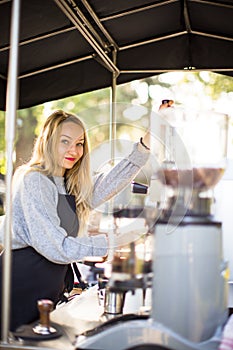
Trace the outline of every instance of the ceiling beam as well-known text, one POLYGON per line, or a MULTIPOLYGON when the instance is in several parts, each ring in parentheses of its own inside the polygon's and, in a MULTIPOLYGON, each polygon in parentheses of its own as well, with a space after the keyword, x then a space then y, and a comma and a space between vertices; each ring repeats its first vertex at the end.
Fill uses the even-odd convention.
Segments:
MULTIPOLYGON (((44 40, 51 37, 62 34, 67 33, 67 32, 76 30, 76 28, 77 27, 73 26, 72 27, 61 29, 54 31, 50 33, 45 34, 36 36, 32 38, 26 40, 22 40, 19 44, 19 46, 22 46, 30 44, 34 42, 41 41, 39 40, 44 40)), ((6 51, 10 49, 10 46, 8 45, 0 48, 0 52, 6 51)))
POLYGON ((232 9, 233 7, 233 5, 229 4, 230 3, 225 3, 214 0, 216 1, 212 2, 214 1, 202 0, 189 0, 190 2, 197 3, 202 4, 200 5, 205 5, 218 6, 222 8, 222 7, 232 9))
POLYGON ((114 39, 112 38, 110 34, 103 25, 98 17, 91 6, 90 5, 87 0, 81 0, 86 9, 89 13, 93 19, 100 30, 103 34, 107 40, 109 44, 109 46, 113 46, 115 52, 118 48, 118 46, 114 39))
POLYGON ((112 15, 106 16, 101 18, 100 21, 103 22, 126 16, 131 15, 136 13, 145 11, 153 9, 157 7, 159 7, 180 1, 181 0, 165 0, 158 3, 153 4, 149 5, 142 6, 139 8, 135 8, 123 11, 112 15))
POLYGON ((189 71, 194 72, 208 71, 215 72, 231 72, 233 71, 233 67, 225 68, 203 68, 199 69, 192 67, 185 67, 182 69, 148 69, 150 70, 144 69, 146 70, 140 69, 133 69, 135 70, 129 69, 130 70, 125 69, 120 71, 121 74, 159 74, 171 72, 185 72, 189 71))
POLYGON ((54 0, 55 2, 62 11, 69 19, 75 26, 77 29, 92 47, 105 66, 106 66, 109 71, 118 75, 119 74, 119 70, 106 53, 90 32, 83 24, 82 22, 73 11, 74 9, 69 6, 65 0, 54 0))

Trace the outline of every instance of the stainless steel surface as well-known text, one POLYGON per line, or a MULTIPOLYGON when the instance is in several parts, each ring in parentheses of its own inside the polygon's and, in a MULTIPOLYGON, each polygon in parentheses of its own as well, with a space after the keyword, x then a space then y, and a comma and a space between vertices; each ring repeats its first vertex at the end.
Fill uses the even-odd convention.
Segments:
POLYGON ((125 292, 119 292, 121 291, 115 292, 112 291, 108 288, 107 287, 105 291, 104 304, 104 312, 108 314, 122 314, 124 305, 125 297, 125 292))

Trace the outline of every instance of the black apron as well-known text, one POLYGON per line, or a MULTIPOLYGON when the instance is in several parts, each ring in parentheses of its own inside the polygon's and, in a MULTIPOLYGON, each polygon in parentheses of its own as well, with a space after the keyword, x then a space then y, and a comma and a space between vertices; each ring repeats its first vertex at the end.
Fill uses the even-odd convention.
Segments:
MULTIPOLYGON (((39 319, 39 313, 37 307, 37 299, 50 299, 56 304, 60 299, 66 288, 70 291, 73 286, 73 276, 71 266, 66 264, 57 264, 48 260, 37 252, 31 247, 12 250, 11 298, 10 330, 13 331, 21 325, 30 323, 39 319)), ((59 194, 57 210, 60 218, 60 226, 64 228, 69 236, 76 237, 79 228, 79 224, 75 208, 75 198, 71 195, 65 195, 59 194)), ((2 303, 2 276, 1 275, 0 286, 0 303, 2 303)), ((2 256, 0 256, 0 270, 2 273, 2 256)))

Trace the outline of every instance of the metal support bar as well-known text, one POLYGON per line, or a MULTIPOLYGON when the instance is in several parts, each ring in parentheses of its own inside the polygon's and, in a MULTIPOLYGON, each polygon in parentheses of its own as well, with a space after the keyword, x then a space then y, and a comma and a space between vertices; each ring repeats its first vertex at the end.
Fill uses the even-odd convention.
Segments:
POLYGON ((188 33, 191 33, 191 27, 189 15, 187 3, 187 0, 184 0, 184 6, 183 11, 185 26, 188 33))
POLYGON ((67 66, 72 64, 76 64, 76 63, 90 59, 93 59, 93 55, 90 55, 76 59, 65 62, 44 68, 34 71, 23 74, 19 76, 19 79, 21 79, 36 75, 42 73, 52 70, 67 66))
POLYGON ((144 45, 151 44, 155 42, 170 39, 176 37, 178 37, 187 34, 187 30, 183 31, 167 35, 162 36, 147 40, 138 42, 133 44, 126 45, 119 48, 119 51, 121 51, 144 45))
POLYGON ((13 1, 11 0, 1 0, 1 1, 0 5, 13 1))
POLYGON ((200 0, 188 0, 191 2, 196 3, 200 3, 201 5, 205 5, 220 6, 221 8, 223 7, 232 9, 233 7, 233 5, 229 4, 228 4, 221 2, 214 0, 216 1, 200 0))
POLYGON ((206 71, 217 72, 231 72, 233 71, 233 67, 231 68, 205 68, 197 69, 193 67, 185 67, 182 69, 154 69, 146 70, 148 69, 142 70, 144 69, 125 70, 121 70, 120 73, 123 74, 158 74, 172 72, 185 72, 189 71, 196 72, 206 71))
POLYGON ((112 20, 117 18, 126 16, 131 15, 135 13, 146 11, 154 8, 159 7, 170 4, 170 3, 174 3, 180 0, 166 0, 158 3, 157 2, 153 4, 149 5, 146 5, 142 7, 130 9, 126 11, 122 11, 122 12, 104 17, 99 20, 102 22, 106 22, 104 21, 112 20))
POLYGON ((7 77, 1 74, 0 73, 0 78, 3 80, 7 80, 7 77))
POLYGON ((233 40, 233 38, 232 37, 228 37, 220 35, 217 35, 209 33, 201 32, 193 30, 192 29, 191 33, 199 36, 203 36, 215 39, 223 40, 232 42, 233 40))
POLYGON ((109 71, 114 72, 118 75, 119 75, 119 70, 100 46, 89 32, 82 24, 81 22, 73 12, 71 8, 68 5, 65 0, 54 0, 63 12, 70 20, 76 27, 83 36, 87 41, 94 49, 95 51, 103 61, 107 67, 108 67, 109 71))
POLYGON ((215 39, 223 40, 228 41, 233 41, 233 38, 224 36, 217 35, 209 33, 207 33, 191 30, 191 32, 188 32, 186 29, 185 31, 181 31, 176 33, 171 34, 162 36, 147 40, 138 42, 133 44, 123 46, 119 48, 119 51, 121 51, 144 45, 152 44, 153 43, 159 41, 161 41, 177 37, 188 34, 194 34, 196 35, 209 37, 215 39))
MULTIPOLYGON (((44 40, 51 37, 59 35, 72 31, 76 30, 76 27, 74 26, 71 27, 55 31, 54 32, 42 35, 39 35, 30 39, 20 41, 19 46, 22 46, 30 44, 34 42, 41 41, 39 40, 44 40)), ((6 51, 10 49, 10 46, 8 45, 0 48, 0 52, 2 52, 6 51)))
POLYGON ((109 33, 106 29, 102 24, 100 20, 90 5, 87 0, 81 0, 83 4, 89 13, 92 17, 99 28, 108 41, 110 45, 112 45, 117 51, 118 47, 118 46, 109 33))
MULTIPOLYGON (((110 139, 111 155, 111 159, 112 165, 114 165, 115 159, 115 152, 116 132, 116 94, 117 78, 116 74, 113 73, 112 77, 111 96, 111 101, 110 108, 111 106, 110 113, 110 139)), ((113 51, 113 62, 116 63, 117 56, 117 52, 115 51, 113 51)))
POLYGON ((70 3, 73 8, 78 15, 80 17, 83 22, 82 24, 87 28, 88 28, 91 33, 96 39, 102 47, 104 49, 105 49, 109 46, 103 40, 101 37, 94 28, 85 16, 80 9, 76 4, 74 0, 69 0, 70 3))
MULTIPOLYGON (((117 78, 116 74, 112 73, 112 83, 110 93, 111 93, 110 100, 110 114, 109 131, 110 153, 110 165, 113 167, 115 164, 116 142, 116 100, 117 100, 116 96, 117 78)), ((115 241, 115 231, 114 220, 112 215, 114 211, 114 202, 115 200, 113 196, 108 203, 108 216, 109 214, 112 221, 112 226, 114 230, 110 230, 108 234, 108 242, 109 246, 108 253, 108 257, 109 261, 112 261, 114 257, 115 241)), ((116 63, 117 57, 117 52, 115 49, 112 53, 112 58, 114 63, 116 63)))
POLYGON ((14 0, 12 3, 11 30, 11 38, 10 36, 11 47, 9 59, 8 82, 7 86, 6 109, 6 124, 5 128, 6 146, 7 167, 6 180, 6 219, 5 223, 4 246, 5 249, 4 254, 3 287, 2 310, 2 318, 3 322, 2 327, 2 339, 3 343, 8 343, 8 337, 10 321, 10 301, 11 279, 11 228, 12 206, 12 191, 13 159, 13 152, 15 133, 15 127, 16 113, 18 101, 18 83, 17 79, 18 71, 18 54, 19 34, 20 12, 20 0, 14 0))

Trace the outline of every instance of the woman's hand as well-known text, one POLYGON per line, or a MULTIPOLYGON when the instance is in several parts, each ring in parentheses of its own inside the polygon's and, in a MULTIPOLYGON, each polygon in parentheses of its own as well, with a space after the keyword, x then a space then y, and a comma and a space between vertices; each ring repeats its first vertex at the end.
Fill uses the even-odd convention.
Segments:
POLYGON ((148 150, 150 150, 150 131, 147 131, 145 135, 143 136, 145 137, 141 137, 140 142, 143 147, 148 150))
POLYGON ((165 100, 162 100, 162 104, 160 105, 159 110, 164 109, 170 107, 174 104, 174 101, 172 100, 167 100, 169 99, 165 100))
MULTIPOLYGON (((141 138, 141 144, 146 148, 149 150, 150 148, 150 131, 149 131, 144 135, 145 136, 141 138)), ((174 104, 174 101, 172 100, 166 99, 168 100, 162 100, 162 104, 160 105, 159 110, 164 109, 170 107, 174 104)))

